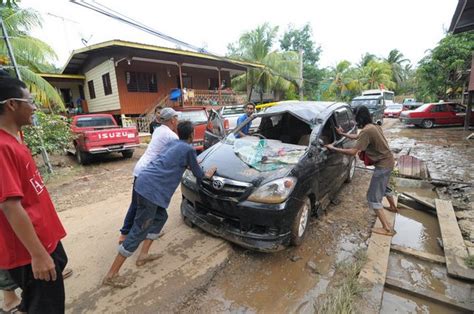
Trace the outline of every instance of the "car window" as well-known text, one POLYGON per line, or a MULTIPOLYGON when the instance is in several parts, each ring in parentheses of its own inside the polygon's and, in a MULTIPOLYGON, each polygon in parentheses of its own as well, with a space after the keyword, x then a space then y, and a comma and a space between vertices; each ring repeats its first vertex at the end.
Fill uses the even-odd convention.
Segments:
POLYGON ((188 120, 195 124, 198 123, 207 123, 207 119, 206 111, 204 110, 194 110, 192 111, 182 111, 179 120, 182 121, 188 120))
POLYGON ((413 110, 413 111, 418 112, 424 112, 427 108, 431 106, 431 104, 425 104, 421 106, 413 110))
POLYGON ((222 115, 225 116, 227 115, 242 114, 244 113, 244 107, 242 106, 238 106, 240 107, 224 107, 222 111, 222 115))
POLYGON ((434 105, 431 109, 430 111, 433 112, 447 112, 448 110, 446 105, 434 105))
POLYGON ((352 128, 351 117, 350 115, 349 117, 349 110, 345 109, 347 108, 343 108, 335 111, 335 113, 336 125, 342 127, 344 131, 347 131, 351 129, 352 128))
POLYGON ((353 100, 351 103, 351 107, 354 108, 361 106, 365 106, 369 109, 373 109, 377 108, 378 103, 379 104, 377 99, 366 99, 364 100, 353 100))
POLYGON ((112 119, 108 117, 85 117, 83 118, 79 118, 76 123, 77 128, 78 127, 89 127, 108 126, 115 126, 115 125, 112 119))
POLYGON ((454 111, 460 113, 466 112, 466 108, 464 106, 457 104, 454 107, 454 111))
POLYGON ((328 120, 325 124, 321 132, 320 137, 319 137, 322 141, 324 145, 329 144, 335 142, 335 134, 333 125, 331 119, 328 119, 328 120))
POLYGON ((387 109, 396 110, 400 110, 402 109, 402 105, 400 104, 395 104, 387 106, 387 109))

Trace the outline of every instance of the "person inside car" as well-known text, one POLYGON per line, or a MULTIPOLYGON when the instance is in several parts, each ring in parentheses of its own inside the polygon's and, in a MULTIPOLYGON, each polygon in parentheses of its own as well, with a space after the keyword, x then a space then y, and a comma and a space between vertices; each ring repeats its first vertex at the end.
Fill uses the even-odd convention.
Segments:
MULTIPOLYGON (((255 106, 256 105, 251 102, 250 102, 246 104, 245 109, 245 113, 240 116, 237 121, 237 126, 238 126, 245 122, 248 118, 252 116, 252 115, 255 111, 255 106)), ((248 135, 250 130, 251 124, 251 122, 247 124, 236 134, 237 139, 238 138, 243 137, 248 135)))
POLYGON ((382 128, 378 125, 373 124, 369 110, 364 106, 358 106, 355 112, 355 119, 358 126, 361 130, 359 134, 354 134, 344 133, 342 128, 336 128, 337 132, 341 135, 351 139, 357 140, 356 144, 354 148, 338 148, 330 144, 324 145, 329 149, 336 152, 354 156, 360 151, 364 151, 373 162, 375 167, 367 193, 367 197, 369 208, 373 209, 380 220, 382 224, 383 228, 373 228, 372 232, 383 235, 392 236, 396 234, 395 230, 389 224, 383 210, 382 200, 385 195, 390 205, 389 211, 398 212, 391 194, 391 190, 387 189, 393 167, 395 162, 387 141, 383 134, 382 128))

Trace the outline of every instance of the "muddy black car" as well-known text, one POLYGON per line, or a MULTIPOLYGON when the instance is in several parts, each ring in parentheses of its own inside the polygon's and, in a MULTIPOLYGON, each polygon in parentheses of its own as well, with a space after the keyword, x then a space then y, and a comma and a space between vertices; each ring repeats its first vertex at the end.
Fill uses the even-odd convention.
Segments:
POLYGON ((299 245, 303 240, 307 231, 309 218, 312 213, 320 214, 341 187, 344 181, 349 182, 354 175, 355 165, 354 157, 332 152, 324 148, 325 144, 332 143, 337 147, 350 147, 355 143, 337 134, 335 127, 340 126, 347 132, 357 132, 350 107, 343 103, 291 101, 282 103, 252 117, 247 122, 256 118, 262 118, 257 132, 241 138, 235 136, 244 125, 239 126, 224 138, 201 154, 199 158, 204 169, 217 165, 217 171, 211 180, 205 178, 199 185, 190 171, 186 171, 183 177, 181 186, 182 196, 181 213, 187 225, 196 225, 208 232, 245 247, 262 251, 277 251, 288 245, 299 245))

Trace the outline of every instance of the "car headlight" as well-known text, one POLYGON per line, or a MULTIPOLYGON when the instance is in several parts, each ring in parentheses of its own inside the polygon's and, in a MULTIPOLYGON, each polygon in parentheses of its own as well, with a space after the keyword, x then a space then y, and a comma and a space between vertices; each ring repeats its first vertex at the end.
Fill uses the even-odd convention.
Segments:
POLYGON ((186 169, 183 175, 183 183, 188 183, 197 184, 197 180, 195 176, 193 174, 191 170, 187 169, 186 169))
POLYGON ((262 203, 275 204, 281 203, 286 200, 293 190, 296 184, 297 179, 293 177, 286 177, 284 178, 278 179, 267 183, 260 187, 251 194, 248 199, 250 201, 262 203))

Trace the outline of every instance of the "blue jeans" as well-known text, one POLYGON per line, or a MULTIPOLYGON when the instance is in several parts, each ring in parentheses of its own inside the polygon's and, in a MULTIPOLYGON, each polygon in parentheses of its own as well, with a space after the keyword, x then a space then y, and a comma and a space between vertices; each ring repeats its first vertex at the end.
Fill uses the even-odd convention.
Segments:
POLYGON ((135 217, 137 208, 137 200, 136 193, 134 189, 135 183, 137 177, 134 177, 134 179, 132 189, 132 199, 130 204, 126 215, 124 221, 122 228, 120 229, 120 233, 123 235, 128 235, 129 232, 132 227, 135 217))
POLYGON ((136 213, 132 227, 127 237, 123 243, 119 245, 119 249, 118 250, 121 255, 125 257, 130 257, 136 250, 142 241, 146 239, 155 240, 157 239, 168 218, 166 209, 160 207, 143 197, 135 191, 137 203, 136 213))

